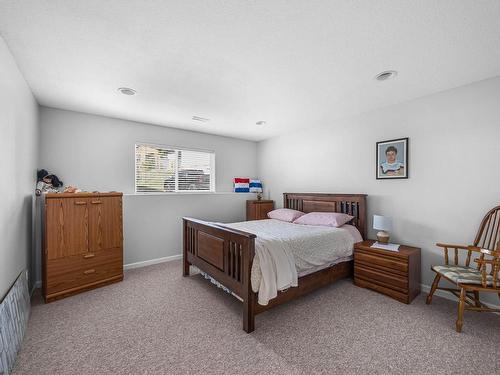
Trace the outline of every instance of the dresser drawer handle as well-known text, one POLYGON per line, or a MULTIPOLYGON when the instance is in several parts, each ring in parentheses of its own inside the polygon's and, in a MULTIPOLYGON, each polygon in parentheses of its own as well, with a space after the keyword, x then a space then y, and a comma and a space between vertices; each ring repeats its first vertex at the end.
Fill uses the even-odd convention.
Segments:
POLYGON ((86 254, 82 257, 86 259, 95 257, 95 254, 91 253, 87 254, 86 254))
POLYGON ((102 201, 91 201, 92 204, 102 204, 102 201))
POLYGON ((76 200, 75 205, 85 205, 88 203, 84 201, 77 201, 76 200))
POLYGON ((90 269, 83 272, 85 275, 86 275, 95 273, 95 269, 90 269))

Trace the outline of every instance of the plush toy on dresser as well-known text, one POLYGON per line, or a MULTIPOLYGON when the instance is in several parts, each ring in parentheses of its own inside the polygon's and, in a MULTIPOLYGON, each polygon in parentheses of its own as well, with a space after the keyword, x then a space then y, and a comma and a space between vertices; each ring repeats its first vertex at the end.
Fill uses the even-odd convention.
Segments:
POLYGON ((36 195, 40 195, 43 193, 55 193, 60 192, 58 188, 63 186, 63 182, 54 174, 49 174, 47 170, 42 169, 37 171, 37 176, 36 195))

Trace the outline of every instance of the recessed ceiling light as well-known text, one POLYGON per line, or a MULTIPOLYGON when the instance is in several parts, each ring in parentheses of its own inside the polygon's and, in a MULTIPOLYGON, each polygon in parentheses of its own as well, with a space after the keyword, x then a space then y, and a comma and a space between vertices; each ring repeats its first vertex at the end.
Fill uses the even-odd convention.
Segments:
POLYGON ((198 116, 192 116, 192 120, 202 122, 207 122, 211 120, 208 118, 206 118, 198 116))
POLYGON ((123 94, 125 95, 132 96, 136 94, 136 90, 135 90, 131 88, 121 87, 122 88, 118 88, 118 91, 123 94))
POLYGON ((256 122, 256 125, 262 126, 267 124, 266 121, 260 121, 256 122))
POLYGON ((396 72, 398 71, 391 70, 387 70, 389 71, 384 71, 380 73, 375 76, 375 79, 379 81, 383 81, 391 79, 396 77, 398 73, 396 72))

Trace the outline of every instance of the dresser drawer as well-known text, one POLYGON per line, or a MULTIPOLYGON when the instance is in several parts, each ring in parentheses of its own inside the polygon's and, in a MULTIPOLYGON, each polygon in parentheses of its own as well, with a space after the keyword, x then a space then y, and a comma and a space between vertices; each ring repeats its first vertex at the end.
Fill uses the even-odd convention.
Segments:
POLYGON ((105 279, 115 276, 123 275, 123 257, 121 248, 114 248, 84 255, 80 255, 48 261, 47 262, 47 271, 46 294, 51 294, 69 289, 80 287, 105 279))
POLYGON ((355 265, 354 272, 354 276, 369 281, 397 290, 403 293, 408 293, 408 278, 394 273, 390 273, 362 265, 358 263, 355 265))
POLYGON ((357 249, 354 255, 355 263, 359 262, 374 268, 378 268, 389 271, 393 270, 401 274, 408 274, 408 262, 401 258, 387 256, 376 254, 378 255, 373 255, 362 251, 357 249))

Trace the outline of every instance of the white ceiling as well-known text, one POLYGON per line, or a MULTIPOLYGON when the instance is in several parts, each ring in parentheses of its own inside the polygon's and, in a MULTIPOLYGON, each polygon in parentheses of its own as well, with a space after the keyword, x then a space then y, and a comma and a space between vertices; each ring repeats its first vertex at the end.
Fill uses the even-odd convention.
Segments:
POLYGON ((393 104, 494 76, 500 75, 500 1, 454 0, 197 0, 0 0, 0 31, 40 104, 48 106, 254 140, 260 140, 300 128, 328 124, 334 119, 393 104), (375 73, 393 68, 400 73, 395 80, 380 82, 373 79, 375 73), (136 88, 138 95, 130 97, 117 93, 117 87, 136 88), (207 124, 191 120, 193 115, 211 118, 207 124), (258 120, 267 120, 267 126, 255 126, 258 120))

